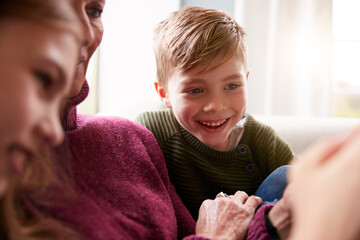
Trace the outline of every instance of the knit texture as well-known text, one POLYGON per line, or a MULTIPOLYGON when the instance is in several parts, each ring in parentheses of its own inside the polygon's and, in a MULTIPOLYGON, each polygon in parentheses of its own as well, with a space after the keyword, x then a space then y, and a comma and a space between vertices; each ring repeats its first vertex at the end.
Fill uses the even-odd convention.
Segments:
POLYGON ((288 163, 293 157, 290 147, 281 139, 276 135, 273 129, 255 120, 251 115, 247 114, 246 116, 243 135, 239 143, 236 148, 228 151, 219 151, 204 144, 182 127, 177 121, 171 109, 161 110, 162 111, 147 112, 140 115, 137 120, 149 129, 155 136, 163 152, 171 181, 180 197, 195 219, 197 219, 199 207, 205 199, 213 199, 218 192, 222 191, 228 194, 234 194, 238 189, 246 192, 250 195, 254 194, 258 187, 267 176, 277 168, 288 163))
POLYGON ((248 229, 246 240, 271 240, 272 238, 267 228, 265 220, 265 214, 267 214, 273 206, 273 204, 268 204, 261 206, 257 211, 254 218, 254 219, 251 223, 248 229))
POLYGON ((189 236, 185 239, 193 240, 206 238, 194 236, 195 222, 179 198, 169 180, 164 160, 160 149, 153 135, 141 125, 122 118, 85 115, 77 115, 75 105, 82 101, 87 95, 88 87, 85 82, 83 90, 78 97, 73 98, 73 107, 69 103, 64 114, 67 128, 66 139, 64 143, 53 151, 55 162, 64 169, 65 180, 62 185, 67 184, 68 193, 54 189, 47 192, 47 198, 55 202, 49 206, 38 206, 45 216, 50 216, 63 221, 87 238, 92 240, 151 239, 177 239, 189 236))

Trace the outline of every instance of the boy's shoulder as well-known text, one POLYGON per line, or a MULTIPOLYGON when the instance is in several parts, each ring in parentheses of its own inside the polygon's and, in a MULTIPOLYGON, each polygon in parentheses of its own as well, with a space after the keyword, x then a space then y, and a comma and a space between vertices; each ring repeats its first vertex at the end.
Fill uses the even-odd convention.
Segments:
POLYGON ((140 123, 152 132, 159 143, 167 140, 180 132, 180 127, 173 113, 172 109, 164 109, 162 110, 150 111, 144 112, 137 116, 136 121, 140 123))
POLYGON ((263 122, 256 119, 253 115, 246 113, 245 116, 244 130, 243 137, 242 137, 244 140, 251 141, 259 142, 261 138, 261 141, 270 142, 278 141, 280 138, 274 129, 270 126, 263 122))
POLYGON ((275 132, 273 128, 266 124, 258 120, 252 115, 248 113, 246 113, 245 116, 245 129, 257 131, 256 132, 268 131, 267 132, 273 133, 275 132))

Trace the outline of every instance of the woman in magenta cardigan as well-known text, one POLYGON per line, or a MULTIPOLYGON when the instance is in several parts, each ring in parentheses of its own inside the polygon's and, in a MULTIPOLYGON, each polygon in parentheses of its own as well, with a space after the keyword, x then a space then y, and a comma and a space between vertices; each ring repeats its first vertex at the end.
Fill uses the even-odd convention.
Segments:
MULTIPOLYGON (((47 191, 44 202, 49 204, 34 204, 30 206, 34 212, 41 212, 40 215, 54 217, 64 222, 87 238, 92 239, 175 239, 179 238, 194 239, 241 239, 245 238, 249 225, 253 218, 256 207, 262 202, 260 198, 253 196, 248 196, 243 192, 237 192, 233 196, 205 201, 199 211, 199 218, 196 224, 178 196, 168 177, 164 159, 155 139, 149 131, 140 125, 125 119, 116 117, 106 117, 77 114, 76 106, 87 97, 89 88, 85 79, 85 75, 90 58, 102 40, 103 30, 101 16, 106 0, 75 0, 74 6, 84 26, 85 40, 81 49, 74 81, 71 91, 71 97, 66 103, 62 111, 62 122, 66 132, 65 142, 59 147, 53 149, 53 157, 57 165, 62 182, 62 187, 57 186, 47 191)), ((257 225, 252 224, 255 230, 257 225)), ((261 214, 261 220, 265 214, 261 214)))
MULTIPOLYGON (((254 196, 249 197, 243 192, 239 192, 229 197, 219 197, 214 200, 205 201, 199 211, 199 218, 196 225, 189 213, 181 202, 169 180, 162 154, 152 134, 140 125, 121 118, 84 115, 76 114, 76 105, 85 99, 89 90, 84 77, 90 57, 101 42, 103 30, 101 20, 101 13, 106 0, 76 0, 74 4, 85 27, 86 38, 79 58, 77 75, 72 91, 72 97, 67 103, 63 112, 63 124, 67 132, 65 144, 54 150, 55 157, 59 165, 63 165, 69 178, 67 180, 75 194, 64 199, 68 205, 60 204, 56 207, 49 208, 43 207, 44 211, 68 222, 89 239, 175 239, 179 238, 194 239, 243 239, 248 231, 247 239, 268 239, 275 238, 277 234, 286 238, 289 234, 294 196, 291 189, 287 189, 283 198, 276 205, 264 205, 256 212, 255 220, 249 225, 253 218, 255 209, 262 201, 254 196)), ((311 210, 311 200, 307 206, 300 204, 306 201, 306 195, 296 195, 296 215, 301 223, 293 236, 300 240, 307 228, 316 230, 316 225, 304 218, 311 216, 311 211, 304 211, 305 215, 301 211, 302 207, 307 210, 311 210)), ((311 188, 302 185, 301 181, 306 178, 306 171, 303 171, 304 176, 300 177, 295 187, 304 191, 311 188)), ((65 198, 55 191, 52 196, 60 200, 65 198)), ((318 219, 325 219, 327 214, 322 214, 318 219)), ((315 170, 313 180, 317 175, 315 170)), ((324 183, 319 181, 319 187, 324 183)))
POLYGON ((106 117, 77 114, 75 107, 87 97, 89 89, 85 77, 88 63, 91 56, 102 40, 103 30, 101 15, 106 0, 75 0, 74 5, 85 28, 85 40, 81 49, 74 84, 71 91, 71 97, 67 102, 62 112, 62 122, 66 132, 65 142, 59 147, 53 149, 53 157, 56 161, 63 184, 67 189, 68 195, 56 188, 47 192, 45 198, 51 201, 51 205, 32 205, 33 211, 40 210, 42 215, 55 217, 65 222, 89 239, 175 239, 179 238, 196 239, 218 238, 235 239, 244 238, 256 207, 261 203, 260 199, 254 196, 249 197, 243 192, 238 192, 231 198, 218 198, 214 200, 205 202, 200 211, 200 216, 195 232, 195 222, 180 200, 169 180, 164 160, 160 149, 153 135, 146 129, 138 124, 122 118, 114 117, 106 117))

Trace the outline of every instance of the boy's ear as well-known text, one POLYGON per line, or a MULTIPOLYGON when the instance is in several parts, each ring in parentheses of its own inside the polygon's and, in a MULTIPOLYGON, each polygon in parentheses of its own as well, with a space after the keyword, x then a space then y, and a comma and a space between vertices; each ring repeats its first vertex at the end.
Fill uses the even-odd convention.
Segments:
POLYGON ((170 108, 172 107, 167 93, 164 87, 159 84, 158 82, 154 82, 154 84, 156 91, 160 97, 162 101, 166 107, 170 108))
POLYGON ((249 70, 246 75, 246 82, 248 80, 249 74, 249 70))

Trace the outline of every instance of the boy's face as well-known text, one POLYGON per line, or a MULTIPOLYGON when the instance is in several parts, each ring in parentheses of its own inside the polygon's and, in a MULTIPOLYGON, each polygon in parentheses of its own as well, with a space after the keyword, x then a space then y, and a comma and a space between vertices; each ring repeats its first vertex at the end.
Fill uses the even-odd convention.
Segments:
POLYGON ((203 66, 199 66, 185 73, 179 71, 175 71, 168 81, 167 91, 159 86, 158 92, 168 107, 172 108, 176 118, 183 127, 202 142, 207 145, 214 148, 223 150, 227 148, 229 140, 229 135, 232 129, 244 115, 246 110, 247 96, 247 85, 248 72, 245 71, 243 63, 239 57, 234 57, 215 69, 204 73, 199 73, 203 66))

